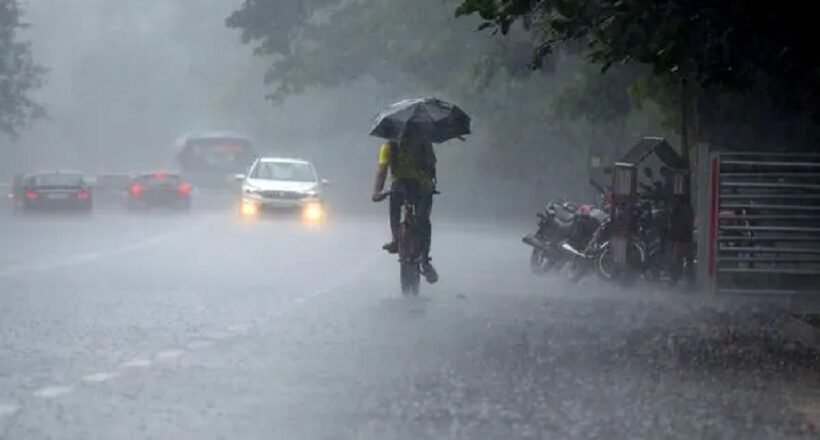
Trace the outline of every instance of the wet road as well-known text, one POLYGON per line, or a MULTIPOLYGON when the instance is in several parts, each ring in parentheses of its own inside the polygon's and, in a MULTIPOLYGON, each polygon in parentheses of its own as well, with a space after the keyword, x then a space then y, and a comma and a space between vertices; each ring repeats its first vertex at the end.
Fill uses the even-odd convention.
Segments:
POLYGON ((399 297, 395 261, 378 251, 387 227, 377 219, 341 218, 317 230, 280 220, 243 225, 227 214, 135 216, 100 212, 89 218, 0 219, 0 439, 421 439, 818 438, 810 422, 820 420, 817 354, 785 341, 766 329, 779 315, 750 309, 732 310, 661 294, 605 291, 592 284, 569 287, 558 281, 531 277, 526 267, 527 255, 515 228, 438 222, 435 232, 436 262, 443 280, 413 300, 399 297))

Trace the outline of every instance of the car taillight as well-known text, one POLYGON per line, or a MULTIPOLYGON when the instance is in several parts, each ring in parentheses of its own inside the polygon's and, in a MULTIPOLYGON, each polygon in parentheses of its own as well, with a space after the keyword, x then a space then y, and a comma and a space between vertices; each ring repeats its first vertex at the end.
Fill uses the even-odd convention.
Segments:
POLYGON ((86 200, 89 198, 89 194, 87 190, 82 190, 77 194, 77 198, 81 200, 86 200))
POLYGON ((178 188, 179 193, 184 196, 190 195, 190 194, 192 190, 192 186, 188 183, 181 183, 178 188))
POLYGON ((142 187, 138 184, 134 184, 130 186, 129 191, 131 195, 138 198, 143 191, 142 187))
POLYGON ((38 198, 38 193, 32 190, 26 190, 25 193, 25 197, 29 200, 34 200, 38 198))

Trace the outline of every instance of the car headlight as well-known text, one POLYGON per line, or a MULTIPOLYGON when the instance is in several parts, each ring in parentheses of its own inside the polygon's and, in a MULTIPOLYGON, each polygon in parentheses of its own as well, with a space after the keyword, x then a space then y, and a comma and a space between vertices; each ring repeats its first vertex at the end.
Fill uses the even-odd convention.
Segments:
POLYGON ((303 206, 302 213, 302 217, 303 221, 310 222, 315 222, 323 220, 325 216, 325 211, 323 206, 319 203, 309 203, 303 206))
POLYGON ((303 193, 306 199, 307 198, 314 198, 319 196, 319 195, 318 191, 314 190, 308 190, 303 193))
POLYGON ((245 187, 244 192, 244 193, 249 194, 259 194, 260 192, 260 190, 256 188, 250 187, 245 187))
POLYGON ((259 209, 260 211, 259 205, 255 202, 251 200, 242 200, 240 207, 240 213, 242 217, 256 217, 259 213, 259 209))

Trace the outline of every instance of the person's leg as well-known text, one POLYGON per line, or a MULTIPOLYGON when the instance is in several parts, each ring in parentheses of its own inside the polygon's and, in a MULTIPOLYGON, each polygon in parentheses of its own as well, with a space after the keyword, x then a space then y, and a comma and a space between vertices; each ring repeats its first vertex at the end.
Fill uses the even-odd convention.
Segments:
POLYGON ((416 206, 416 216, 419 223, 419 229, 421 236, 421 244, 422 270, 425 277, 428 282, 433 283, 437 282, 439 278, 437 272, 431 262, 430 256, 432 232, 431 219, 430 219, 432 207, 433 193, 419 194, 416 206))
POLYGON ((431 215, 433 195, 431 194, 421 194, 417 203, 417 219, 419 223, 419 228, 422 240, 422 255, 425 259, 429 259, 431 247, 432 226, 431 225, 431 215))
POLYGON ((400 214, 401 206, 404 200, 402 194, 395 192, 401 188, 400 182, 393 182, 391 185, 391 193, 389 197, 389 220, 391 232, 391 241, 383 246, 384 249, 391 253, 398 253, 398 240, 399 232, 400 214))

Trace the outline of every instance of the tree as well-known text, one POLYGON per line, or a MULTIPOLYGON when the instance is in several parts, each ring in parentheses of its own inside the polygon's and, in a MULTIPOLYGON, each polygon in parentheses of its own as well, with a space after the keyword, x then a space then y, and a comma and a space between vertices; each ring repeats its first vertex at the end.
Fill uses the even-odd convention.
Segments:
MULTIPOLYGON (((309 2, 284 2, 276 0, 248 0, 226 20, 228 27, 240 30, 244 42, 254 45, 255 54, 269 57, 272 63, 265 80, 274 88, 269 98, 280 100, 314 87, 331 87, 343 85, 366 75, 385 82, 420 81, 434 90, 446 89, 449 85, 463 81, 471 74, 464 67, 477 62, 493 46, 505 45, 472 34, 471 29, 474 23, 454 20, 440 0, 402 0, 398 1, 366 0, 353 2, 337 0, 321 0, 309 2)), ((448 0, 450 7, 455 8, 454 1, 448 0)))
MULTIPOLYGON (((484 20, 483 27, 507 34, 516 22, 521 22, 537 35, 539 45, 534 58, 540 58, 567 44, 579 48, 586 58, 600 65, 604 71, 615 65, 638 63, 650 66, 666 90, 657 94, 669 96, 669 89, 678 91, 679 117, 701 107, 695 98, 706 95, 711 104, 726 103, 731 99, 743 100, 752 95, 767 95, 766 103, 786 112, 804 113, 815 121, 820 121, 820 76, 815 68, 820 64, 820 54, 814 49, 811 36, 814 28, 813 18, 796 0, 774 5, 763 2, 727 2, 718 0, 697 2, 669 0, 462 0, 456 15, 478 15, 484 20)), ((685 125, 694 127, 694 116, 685 125)))
MULTIPOLYGON (((460 160, 469 160, 469 166, 461 166, 446 175, 459 174, 459 183, 475 178, 483 185, 517 183, 523 183, 533 195, 530 203, 543 203, 543 197, 582 194, 586 186, 587 151, 594 146, 613 143, 611 133, 616 130, 623 139, 635 137, 622 127, 611 127, 596 120, 579 122, 557 117, 551 103, 578 65, 578 56, 570 55, 540 59, 538 72, 531 69, 531 56, 535 47, 530 33, 519 28, 510 29, 507 38, 496 38, 488 33, 474 33, 481 20, 454 17, 457 0, 381 0, 290 2, 271 0, 247 0, 227 20, 227 26, 241 31, 242 39, 270 63, 266 78, 271 87, 270 97, 276 102, 316 88, 342 88, 368 76, 383 85, 386 92, 382 97, 361 96, 366 111, 375 112, 374 106, 412 93, 439 94, 460 104, 473 116, 474 131, 467 154, 461 153, 460 160)), ((602 83, 600 89, 609 97, 621 96, 627 108, 629 101, 626 91, 602 83)), ((365 130, 367 113, 361 119, 360 133, 365 130)), ((441 149, 444 156, 459 148, 441 149)))
POLYGON ((486 22, 482 25, 507 33, 514 22, 521 20, 540 35, 538 57, 548 53, 557 45, 566 42, 582 42, 589 59, 602 64, 604 70, 615 64, 635 61, 652 66, 659 75, 673 74, 686 75, 706 86, 723 86, 730 90, 740 90, 752 85, 761 73, 782 80, 790 79, 797 82, 796 86, 809 88, 816 94, 819 79, 814 68, 820 64, 820 54, 814 48, 810 38, 814 29, 814 20, 795 0, 774 5, 757 2, 727 2, 721 1, 685 2, 674 0, 463 0, 456 13, 460 15, 477 13, 486 22))
POLYGON ((30 93, 42 86, 45 70, 34 61, 30 44, 19 39, 19 31, 26 26, 21 20, 21 9, 15 1, 3 0, 0 4, 0 131, 12 137, 17 136, 18 130, 44 114, 44 108, 30 97, 30 93))

